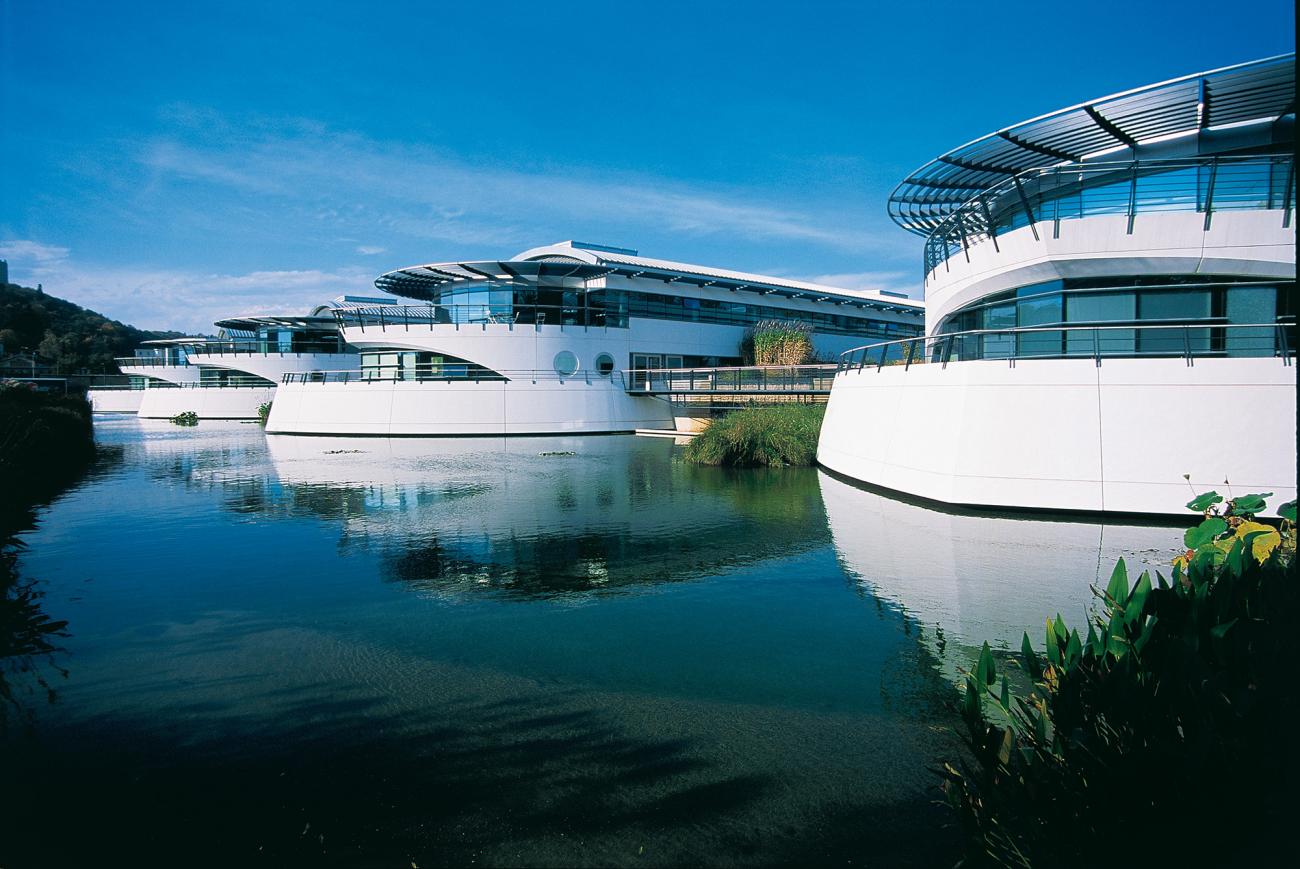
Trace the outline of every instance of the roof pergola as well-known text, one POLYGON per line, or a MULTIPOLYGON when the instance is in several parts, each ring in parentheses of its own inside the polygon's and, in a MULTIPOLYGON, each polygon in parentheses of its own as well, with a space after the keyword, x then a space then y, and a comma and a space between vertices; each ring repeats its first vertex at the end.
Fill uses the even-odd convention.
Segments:
POLYGON ((1295 113, 1295 54, 1290 54, 1200 73, 1104 97, 1028 120, 969 142, 933 160, 911 174, 890 194, 889 214, 903 228, 928 236, 946 216, 982 191, 1027 170, 1093 159, 1115 152, 1139 153, 1144 146, 1218 128, 1278 121, 1295 113))

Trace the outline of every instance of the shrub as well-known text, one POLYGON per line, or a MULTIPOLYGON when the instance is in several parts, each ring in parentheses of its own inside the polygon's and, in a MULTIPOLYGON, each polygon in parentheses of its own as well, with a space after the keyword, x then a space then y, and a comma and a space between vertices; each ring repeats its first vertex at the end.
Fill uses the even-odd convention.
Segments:
POLYGON ((273 403, 268 401, 259 405, 257 409, 259 420, 262 425, 266 425, 273 403))
POLYGON ((1224 503, 1218 493, 1207 493, 1187 505, 1203 516, 1184 536, 1186 551, 1173 562, 1170 580, 1157 571, 1155 584, 1145 571, 1132 587, 1121 559, 1100 597, 1102 608, 1082 636, 1058 617, 1047 619, 1045 655, 1038 654, 1026 633, 1016 664, 1024 668, 1033 686, 1014 695, 986 643, 966 682, 963 709, 971 758, 963 770, 945 765, 945 792, 964 821, 968 863, 1018 866, 1156 860, 1163 864, 1237 862, 1289 845, 1297 767, 1293 728, 1300 705, 1291 658, 1299 599, 1295 561, 1295 501, 1283 506, 1280 528, 1255 521, 1267 496, 1246 495, 1224 503))
POLYGON ((685 460, 696 464, 740 467, 802 465, 814 465, 818 436, 825 408, 822 404, 783 403, 779 404, 747 407, 715 420, 685 447, 685 460))
POLYGON ((811 333, 811 326, 806 323, 776 320, 760 320, 746 336, 742 348, 742 357, 748 362, 759 365, 798 365, 810 363, 814 354, 811 333))
POLYGON ((193 411, 186 411, 177 414, 169 419, 174 424, 182 426, 197 426, 199 421, 197 413, 193 411))

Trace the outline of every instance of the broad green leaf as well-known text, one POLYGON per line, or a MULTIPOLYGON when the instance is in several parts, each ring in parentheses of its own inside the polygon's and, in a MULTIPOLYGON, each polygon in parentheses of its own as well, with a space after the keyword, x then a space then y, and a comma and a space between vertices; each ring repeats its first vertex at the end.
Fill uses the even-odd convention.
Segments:
POLYGON ((1057 666, 1061 664, 1059 641, 1055 632, 1053 619, 1049 616, 1046 621, 1046 641, 1045 646, 1046 654, 1049 664, 1057 666))
POLYGON ((1121 558, 1117 563, 1112 573, 1106 592, 1108 598, 1117 606, 1123 607, 1128 597, 1129 587, 1125 560, 1121 558))
POLYGON ((1270 526, 1255 522, 1243 522, 1236 528, 1236 536, 1242 539, 1244 545, 1248 547, 1251 554, 1258 562, 1263 563, 1268 557, 1281 543, 1281 537, 1278 531, 1270 526))
POLYGON ((1228 523, 1223 519, 1216 517, 1212 517, 1205 520, 1197 526, 1186 531, 1184 535, 1184 542, 1188 549, 1194 550, 1211 541, 1228 529, 1228 523))
POLYGON ((1239 620, 1235 618, 1228 622, 1216 625, 1210 631, 1212 637, 1219 639, 1223 639, 1226 635, 1236 623, 1239 620))
POLYGON ((1027 668, 1032 678, 1037 679, 1041 677, 1042 669, 1038 658, 1032 647, 1030 640, 1026 631, 1023 635, 1021 651, 1027 668))
POLYGON ((976 687, 976 680, 973 678, 968 678, 963 706, 963 714, 968 722, 977 722, 981 720, 982 716, 981 703, 979 693, 976 687))
POLYGON ((1233 499, 1230 503, 1234 514, 1239 515, 1246 513, 1255 514, 1263 511, 1266 505, 1265 498, 1273 496, 1272 492, 1258 494, 1247 494, 1233 499))
POLYGON ((1072 630, 1065 650, 1067 665, 1072 664, 1080 658, 1082 651, 1082 644, 1077 630, 1072 630))
POLYGON ((1068 629, 1062 617, 1058 611, 1054 622, 1053 629, 1057 637, 1061 642, 1065 642, 1068 638, 1068 629))
POLYGON ((1149 573, 1144 571, 1140 577, 1137 584, 1134 588, 1125 609, 1125 622, 1131 625, 1142 615, 1146 600, 1152 589, 1149 573))
POLYGON ((1295 524, 1297 517, 1297 502, 1295 499, 1285 503, 1278 508, 1278 515, 1295 524))
POLYGON ((986 641, 983 645, 977 664, 975 674, 977 681, 985 685, 992 685, 996 679, 996 666, 989 646, 986 641))
POLYGON ((1203 513, 1208 510, 1211 506, 1222 502, 1223 498, 1215 491, 1211 491, 1200 495, 1186 505, 1189 510, 1203 513))

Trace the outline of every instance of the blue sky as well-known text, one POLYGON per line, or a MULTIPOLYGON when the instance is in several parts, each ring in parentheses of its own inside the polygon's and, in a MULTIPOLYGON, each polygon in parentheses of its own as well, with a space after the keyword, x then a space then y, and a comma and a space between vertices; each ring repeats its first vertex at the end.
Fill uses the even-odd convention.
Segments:
POLYGON ((1196 71, 1294 50, 1294 7, 1290 0, 1239 0, 1229 6, 1197 2, 989 3, 512 3, 124 3, 0 0, 0 250, 16 282, 34 284, 137 326, 205 332, 218 315, 296 310, 342 292, 370 292, 377 273, 418 262, 511 256, 523 248, 570 238, 633 247, 657 257, 920 295, 921 241, 890 223, 884 205, 893 186, 912 169, 947 149, 1011 123, 1093 97, 1196 71))

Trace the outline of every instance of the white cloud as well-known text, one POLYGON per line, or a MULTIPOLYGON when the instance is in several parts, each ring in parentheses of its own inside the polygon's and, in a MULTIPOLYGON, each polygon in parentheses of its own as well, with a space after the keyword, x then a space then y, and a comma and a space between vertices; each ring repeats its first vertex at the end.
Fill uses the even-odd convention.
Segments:
POLYGON ((0 242, 0 256, 11 257, 11 281, 28 284, 43 282, 50 293, 140 328, 210 334, 217 318, 245 314, 305 313, 317 304, 341 294, 370 288, 374 270, 355 267, 332 269, 262 270, 236 274, 132 267, 109 267, 79 263, 67 248, 27 240, 0 242))
POLYGON ((356 247, 356 252, 362 255, 370 256, 385 253, 388 249, 380 246, 364 245, 356 247))

